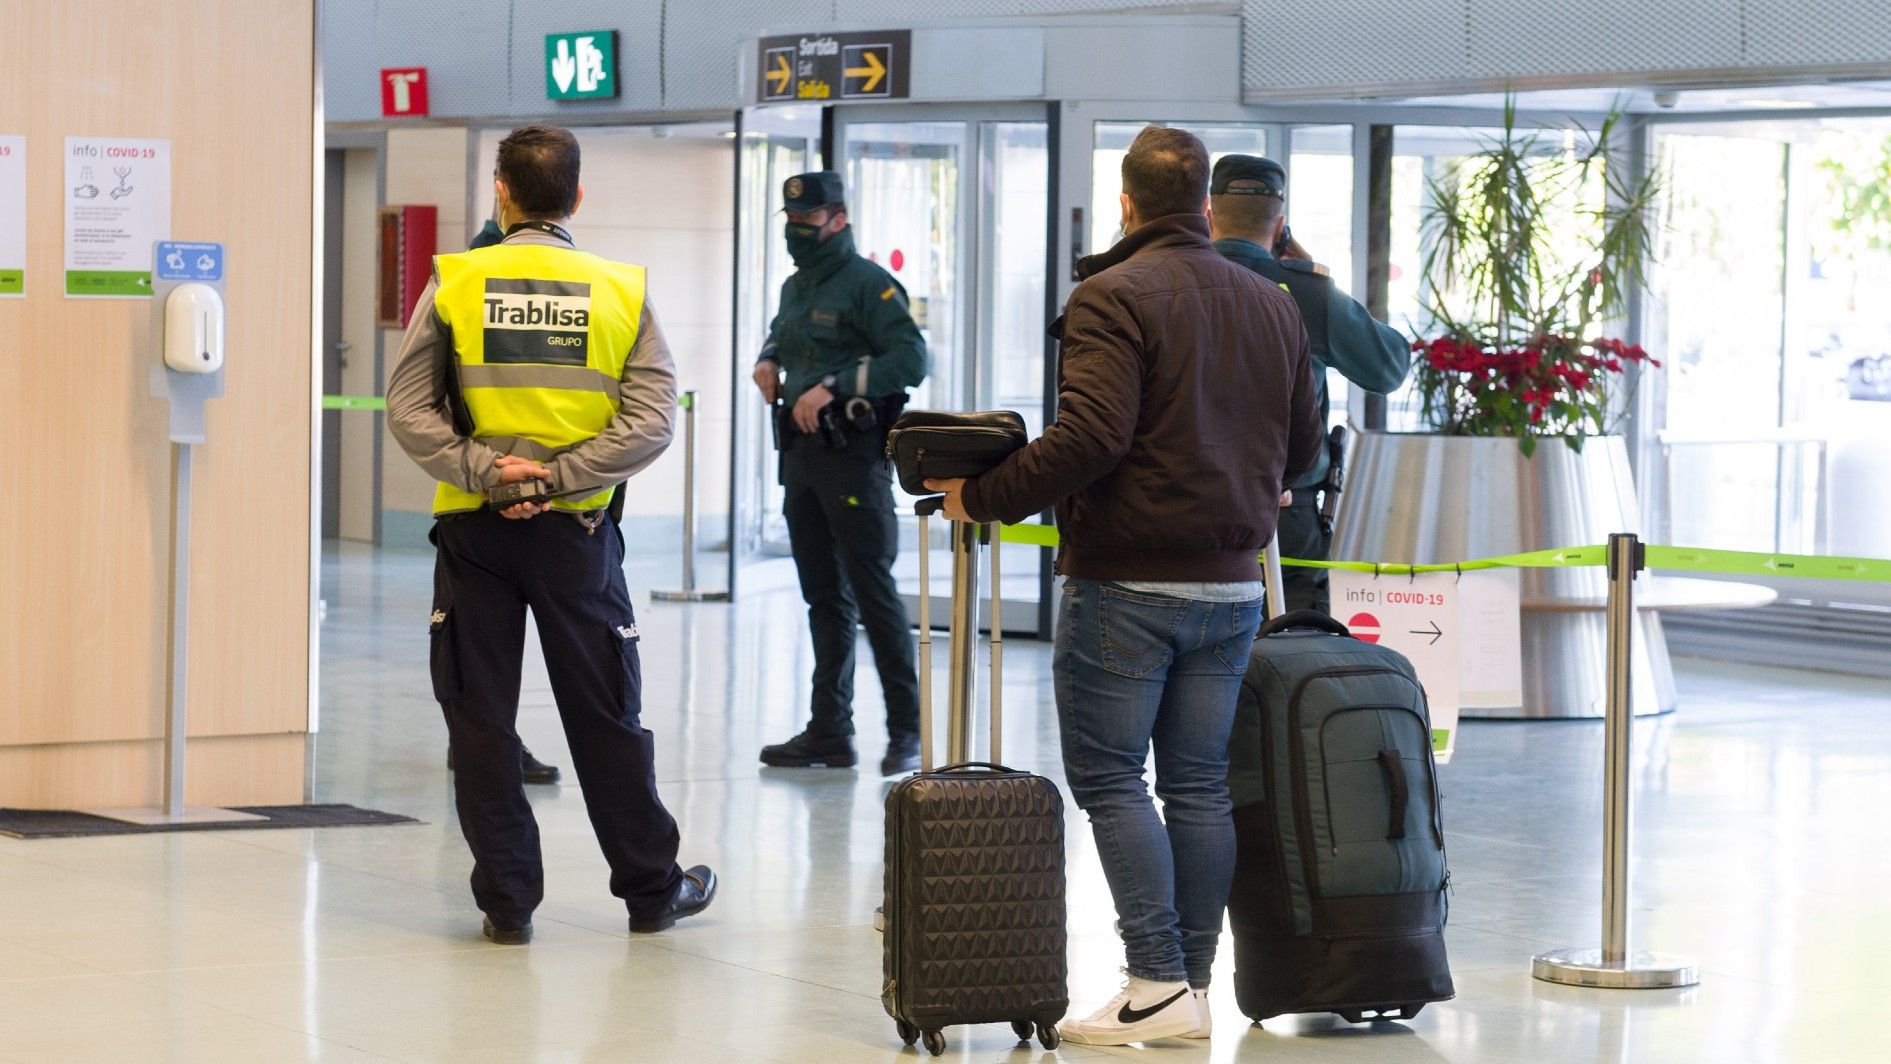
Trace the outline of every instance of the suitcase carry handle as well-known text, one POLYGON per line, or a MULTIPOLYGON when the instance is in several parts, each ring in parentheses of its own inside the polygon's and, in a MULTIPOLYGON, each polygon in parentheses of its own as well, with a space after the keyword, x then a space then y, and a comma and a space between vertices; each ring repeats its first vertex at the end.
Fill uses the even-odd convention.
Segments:
POLYGON ((1351 636, 1350 631, 1345 624, 1319 611, 1310 609, 1294 611, 1271 619, 1262 625, 1257 634, 1257 638, 1262 638, 1285 631, 1296 629, 1316 629, 1340 636, 1351 636))
POLYGON ((1390 840, 1402 839, 1406 836, 1404 824, 1409 805, 1410 789, 1400 752, 1394 748, 1379 752, 1377 759, 1391 786, 1391 805, 1388 830, 1386 838, 1390 840))
POLYGON ((1013 773, 1017 771, 1004 765, 990 762, 974 761, 968 761, 942 767, 933 771, 941 773, 981 770, 1005 773, 1013 773))

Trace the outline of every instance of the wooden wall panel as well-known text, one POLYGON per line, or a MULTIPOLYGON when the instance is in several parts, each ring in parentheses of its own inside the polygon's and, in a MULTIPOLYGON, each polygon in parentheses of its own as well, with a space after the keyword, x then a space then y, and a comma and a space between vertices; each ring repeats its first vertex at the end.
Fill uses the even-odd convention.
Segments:
MULTIPOLYGON (((0 746, 0 808, 113 809, 151 805, 162 788, 163 744, 152 740, 36 746, 0 746)), ((282 734, 193 738, 188 747, 187 805, 297 805, 303 799, 306 734, 282 734)))
POLYGON ((5 438, 17 454, 46 463, 28 473, 51 489, 0 510, 0 673, 10 680, 0 698, 0 744, 11 772, 58 760, 45 744, 149 738, 162 735, 170 479, 164 403, 149 394, 148 302, 141 300, 71 300, 63 297, 63 141, 69 135, 168 138, 173 152, 172 236, 229 244, 227 392, 209 405, 209 444, 197 450, 190 691, 193 735, 304 732, 307 722, 313 143, 313 0, 65 0, 0 5, 0 37, 21 62, 0 63, 0 131, 28 135, 28 298, 0 301, 0 394, 7 397, 5 438))

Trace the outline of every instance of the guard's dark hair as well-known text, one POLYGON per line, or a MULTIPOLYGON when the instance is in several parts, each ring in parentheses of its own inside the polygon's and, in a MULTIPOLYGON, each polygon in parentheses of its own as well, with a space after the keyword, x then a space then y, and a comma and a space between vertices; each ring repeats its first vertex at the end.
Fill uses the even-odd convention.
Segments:
POLYGON ((1151 125, 1144 128, 1133 141, 1123 160, 1121 169, 1123 188, 1141 218, 1147 222, 1166 215, 1186 213, 1200 214, 1208 191, 1210 176, 1210 161, 1206 148, 1198 138, 1185 130, 1151 125))
POLYGON ((1210 197, 1210 206, 1218 229, 1224 233, 1237 236, 1258 236, 1283 214, 1285 203, 1280 197, 1264 195, 1223 194, 1210 197))
POLYGON ((529 125, 514 130, 500 142, 494 174, 507 185, 513 206, 528 219, 560 219, 570 216, 576 210, 580 169, 580 149, 576 138, 566 129, 545 125, 529 125))

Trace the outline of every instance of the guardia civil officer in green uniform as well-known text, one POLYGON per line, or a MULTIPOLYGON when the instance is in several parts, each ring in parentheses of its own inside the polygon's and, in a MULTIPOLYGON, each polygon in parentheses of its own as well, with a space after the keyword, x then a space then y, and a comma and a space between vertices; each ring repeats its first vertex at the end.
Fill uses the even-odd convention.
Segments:
MULTIPOLYGON (((1357 387, 1385 394, 1401 386, 1412 362, 1410 344, 1398 331, 1373 319, 1364 306, 1341 291, 1291 235, 1286 225, 1286 174, 1278 163, 1262 157, 1235 154, 1222 157, 1212 169, 1210 189, 1211 230, 1217 251, 1287 289, 1299 308, 1308 336, 1323 425, 1328 414, 1326 369, 1336 369, 1357 387)), ((1333 528, 1322 515, 1323 496, 1338 489, 1330 480, 1334 455, 1324 450, 1314 467, 1291 486, 1292 501, 1281 510, 1278 532, 1282 556, 1321 560, 1329 558, 1333 528)), ((1287 609, 1330 609, 1326 571, 1289 566, 1282 575, 1287 609)))
POLYGON ((448 725, 458 819, 475 861, 470 883, 490 940, 511 945, 531 940, 533 912, 544 896, 538 829, 522 787, 521 743, 515 729, 527 611, 534 619, 590 821, 611 871, 610 890, 626 904, 631 932, 659 932, 710 904, 717 884, 709 867, 678 867, 679 829, 656 792, 652 735, 642 727, 638 631, 623 575, 624 540, 608 509, 617 489, 656 459, 671 441, 676 382, 671 357, 646 296, 644 269, 577 251, 565 224, 581 202, 579 144, 567 130, 532 125, 513 131, 499 146, 494 180, 502 242, 470 252, 436 256, 434 281, 422 292, 388 386, 389 428, 406 453, 438 481, 434 502, 435 586, 430 624, 432 684, 448 725), (488 492, 506 485, 529 485, 537 502, 489 502, 488 492))
POLYGON ((775 411, 785 515, 812 634, 814 661, 810 724, 799 735, 761 750, 762 763, 779 767, 844 767, 856 764, 853 711, 856 626, 864 623, 886 702, 888 744, 881 771, 889 776, 918 768, 918 692, 910 623, 891 574, 898 547, 890 462, 885 455, 886 430, 905 403, 906 391, 923 382, 929 365, 925 343, 908 309, 906 293, 886 270, 856 253, 839 174, 824 171, 794 176, 785 182, 786 241, 797 270, 783 285, 778 311, 754 372, 756 384, 775 411))

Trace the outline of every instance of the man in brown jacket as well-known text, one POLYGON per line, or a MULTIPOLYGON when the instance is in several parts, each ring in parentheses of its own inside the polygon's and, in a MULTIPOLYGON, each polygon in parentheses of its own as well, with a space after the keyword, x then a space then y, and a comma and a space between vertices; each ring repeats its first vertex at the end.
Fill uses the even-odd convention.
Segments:
POLYGON ((961 520, 1016 522, 1055 504, 1062 543, 1056 568, 1066 579, 1054 650, 1054 676, 1067 780, 1077 804, 1090 815, 1100 858, 1117 906, 1129 980, 1117 997, 1086 1019, 1065 1021, 1064 1038, 1083 1044, 1124 1044, 1171 1036, 1208 1037, 1206 994, 1234 866, 1235 840, 1226 785, 1227 749, 1240 683, 1262 613, 1259 554, 1274 532, 1283 485, 1313 466, 1323 442, 1306 334, 1291 296, 1213 249, 1205 213, 1210 161, 1201 141, 1183 130, 1148 127, 1135 140, 1122 164, 1124 240, 1079 265, 1083 278, 1052 331, 1061 341, 1059 414, 1041 437, 984 477, 931 484, 948 495, 946 515, 961 520), (1157 813, 1143 777, 1152 742, 1163 815, 1157 813))

